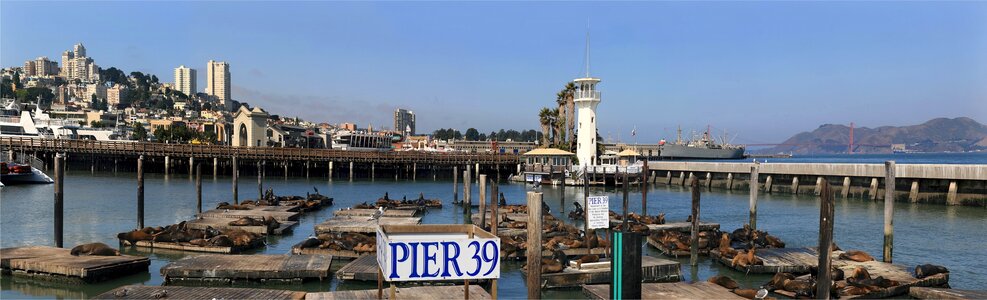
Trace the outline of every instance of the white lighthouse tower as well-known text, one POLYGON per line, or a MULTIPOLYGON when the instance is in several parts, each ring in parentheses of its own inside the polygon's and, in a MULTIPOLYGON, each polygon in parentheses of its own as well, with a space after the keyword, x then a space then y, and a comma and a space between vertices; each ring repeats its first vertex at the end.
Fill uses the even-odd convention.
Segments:
POLYGON ((596 157, 597 145, 598 141, 597 138, 596 108, 601 101, 600 92, 596 90, 596 86, 601 80, 598 78, 589 77, 588 66, 587 67, 586 77, 574 79, 574 83, 578 86, 574 96, 574 102, 577 108, 578 133, 576 157, 580 166, 593 166, 597 165, 596 157))

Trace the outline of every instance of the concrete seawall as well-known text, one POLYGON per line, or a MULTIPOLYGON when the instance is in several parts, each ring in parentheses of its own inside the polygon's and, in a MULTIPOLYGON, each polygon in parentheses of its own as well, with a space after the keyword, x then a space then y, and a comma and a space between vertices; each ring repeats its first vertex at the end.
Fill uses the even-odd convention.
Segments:
MULTIPOLYGON (((738 189, 749 189, 751 168, 757 167, 759 174, 758 187, 761 192, 772 193, 816 194, 821 188, 821 179, 827 179, 840 198, 884 199, 885 166, 880 164, 806 163, 757 163, 685 162, 659 162, 648 162, 649 181, 666 184, 685 185, 692 176, 698 177, 707 188, 738 189)), ((935 164, 898 164, 895 169, 895 201, 954 205, 987 206, 987 165, 935 164)))

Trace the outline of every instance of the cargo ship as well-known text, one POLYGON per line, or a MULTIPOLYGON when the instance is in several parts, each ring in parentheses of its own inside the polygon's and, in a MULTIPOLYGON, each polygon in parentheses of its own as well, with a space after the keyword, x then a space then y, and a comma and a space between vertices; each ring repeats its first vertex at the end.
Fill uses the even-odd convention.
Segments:
POLYGON ((659 158, 671 160, 688 159, 740 159, 744 158, 745 147, 741 145, 731 145, 725 142, 717 143, 711 136, 708 128, 699 138, 694 138, 687 142, 681 140, 681 127, 678 131, 678 137, 675 143, 668 143, 664 140, 659 141, 659 158))

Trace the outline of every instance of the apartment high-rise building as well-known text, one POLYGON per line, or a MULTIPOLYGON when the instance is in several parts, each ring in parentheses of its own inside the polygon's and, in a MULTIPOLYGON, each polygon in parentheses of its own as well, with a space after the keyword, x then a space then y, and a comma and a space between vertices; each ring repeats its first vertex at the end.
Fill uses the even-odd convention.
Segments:
POLYGON ((396 109, 394 115, 394 130, 407 133, 410 135, 415 135, 415 116, 414 112, 409 110, 403 109, 396 109))
POLYGON ((229 64, 225 62, 221 62, 210 60, 207 65, 207 80, 206 93, 218 99, 223 105, 227 105, 229 100, 231 100, 231 95, 230 91, 231 85, 229 66, 229 64))
POLYGON ((191 97, 197 92, 196 85, 197 78, 196 74, 196 70, 181 65, 180 67, 176 68, 174 74, 175 80, 175 84, 174 88, 179 91, 191 97))
POLYGON ((118 84, 114 84, 114 85, 106 90, 106 96, 107 104, 111 106, 117 106, 121 101, 121 99, 126 97, 128 92, 126 88, 122 85, 118 84))
POLYGON ((62 66, 60 76, 64 77, 67 80, 71 80, 78 79, 82 81, 94 81, 98 80, 99 67, 94 63, 93 59, 86 56, 86 49, 81 43, 75 45, 72 51, 65 51, 62 55, 62 66))
POLYGON ((28 77, 39 76, 43 77, 50 76, 58 74, 58 66, 57 62, 52 61, 47 57, 38 57, 37 59, 33 60, 26 61, 23 69, 24 73, 24 76, 28 77))

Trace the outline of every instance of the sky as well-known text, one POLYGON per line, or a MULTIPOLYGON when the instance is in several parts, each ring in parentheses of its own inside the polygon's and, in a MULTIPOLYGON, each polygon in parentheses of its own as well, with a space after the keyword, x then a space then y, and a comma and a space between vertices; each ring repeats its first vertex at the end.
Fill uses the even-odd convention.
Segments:
POLYGON ((356 122, 360 127, 391 128, 396 107, 415 111, 419 134, 441 128, 478 128, 482 133, 500 129, 540 129, 537 114, 541 107, 555 107, 555 94, 570 80, 585 75, 586 35, 590 35, 590 74, 601 79, 602 101, 597 111, 600 135, 611 141, 653 143, 662 138, 674 138, 677 125, 687 133, 711 126, 716 136, 726 135, 734 143, 778 143, 792 135, 825 124, 855 124, 859 127, 918 124, 937 117, 969 117, 987 124, 987 1, 940 2, 829 1, 701 2, 258 2, 251 1, 183 2, 36 2, 0 1, 0 66, 22 66, 24 61, 43 55, 60 62, 60 53, 81 42, 98 66, 155 74, 164 82, 173 82, 174 68, 183 65, 198 69, 198 91, 205 91, 205 63, 211 59, 230 63, 234 98, 277 114, 328 123, 356 122))

